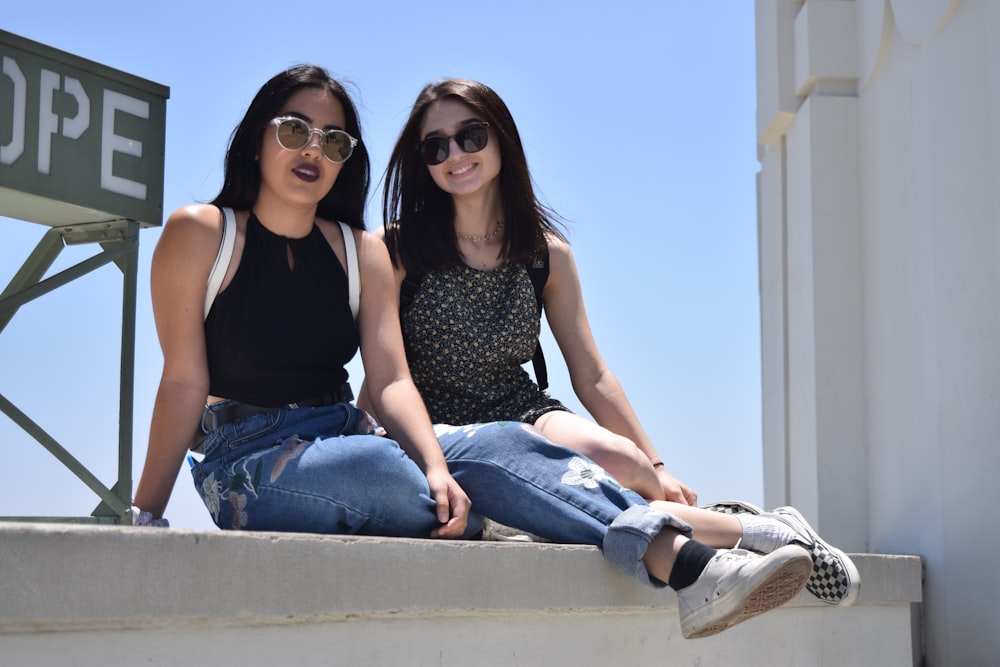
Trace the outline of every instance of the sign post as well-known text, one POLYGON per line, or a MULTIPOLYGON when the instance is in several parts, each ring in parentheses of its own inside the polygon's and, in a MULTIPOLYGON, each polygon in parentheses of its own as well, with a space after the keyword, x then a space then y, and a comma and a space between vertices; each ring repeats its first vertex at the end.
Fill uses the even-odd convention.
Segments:
POLYGON ((18 519, 117 523, 127 519, 131 501, 132 430, 138 237, 140 228, 163 223, 163 183, 167 87, 134 76, 0 30, 0 215, 49 226, 48 230, 0 295, 0 334, 21 306, 114 261, 123 274, 119 416, 118 480, 107 486, 39 425, 4 396, 0 380, 0 410, 50 452, 96 493, 101 501, 89 517, 5 517, 18 519), (94 256, 51 277, 44 275, 67 244, 96 244, 94 256))

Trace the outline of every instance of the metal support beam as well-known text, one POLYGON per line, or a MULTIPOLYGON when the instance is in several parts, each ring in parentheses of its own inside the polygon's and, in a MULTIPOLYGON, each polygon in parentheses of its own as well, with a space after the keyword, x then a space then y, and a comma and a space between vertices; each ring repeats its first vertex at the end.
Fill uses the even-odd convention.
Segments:
POLYGON ((135 352, 135 335, 139 224, 132 220, 117 220, 109 222, 89 223, 52 229, 47 232, 0 296, 0 334, 21 306, 114 261, 123 273, 119 414, 119 441, 117 481, 109 487, 87 469, 68 449, 59 443, 38 424, 0 393, 0 410, 44 447, 93 491, 101 501, 89 517, 0 517, 4 520, 118 523, 127 520, 131 502, 131 480, 135 352), (46 279, 41 279, 66 244, 101 243, 102 252, 46 279))
MULTIPOLYGON (((62 235, 55 229, 50 229, 44 236, 2 293, 0 293, 0 304, 4 303, 8 297, 15 295, 28 286, 36 284, 50 267, 63 248, 62 235)), ((13 305, 6 309, 0 305, 0 331, 1 333, 16 312, 19 306, 13 305)))

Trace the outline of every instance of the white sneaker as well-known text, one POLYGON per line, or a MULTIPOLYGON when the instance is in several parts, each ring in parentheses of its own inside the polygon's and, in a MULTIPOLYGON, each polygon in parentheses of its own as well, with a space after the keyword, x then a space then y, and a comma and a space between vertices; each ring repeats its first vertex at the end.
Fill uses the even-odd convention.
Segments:
POLYGON ((797 545, 786 545, 767 555, 761 555, 742 549, 721 550, 711 559, 699 578, 691 585, 677 592, 681 629, 684 637, 690 639, 713 635, 766 611, 776 608, 793 598, 803 587, 812 570, 812 561, 808 551, 797 545))

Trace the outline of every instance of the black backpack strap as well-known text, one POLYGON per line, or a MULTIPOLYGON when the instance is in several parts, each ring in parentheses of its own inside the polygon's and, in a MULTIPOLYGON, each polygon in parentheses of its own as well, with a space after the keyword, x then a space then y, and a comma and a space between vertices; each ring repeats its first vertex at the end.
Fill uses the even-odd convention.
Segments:
POLYGON ((412 302, 419 290, 420 285, 425 275, 409 272, 408 271, 400 287, 400 312, 402 313, 412 302))
MULTIPOLYGON (((541 315, 543 308, 542 294, 549 275, 549 256, 547 243, 543 250, 527 264, 526 268, 534 288, 539 314, 541 315)), ((532 360, 536 381, 541 391, 548 389, 547 369, 540 341, 536 341, 536 349, 532 360)))

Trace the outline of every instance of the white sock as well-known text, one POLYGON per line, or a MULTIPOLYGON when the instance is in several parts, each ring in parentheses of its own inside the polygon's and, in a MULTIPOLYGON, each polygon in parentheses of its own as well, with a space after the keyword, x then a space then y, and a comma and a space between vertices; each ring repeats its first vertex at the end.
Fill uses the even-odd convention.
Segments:
POLYGON ((791 543, 800 536, 786 524, 778 519, 764 515, 742 514, 736 515, 743 528, 743 535, 738 545, 741 548, 763 553, 770 553, 779 548, 791 543))

